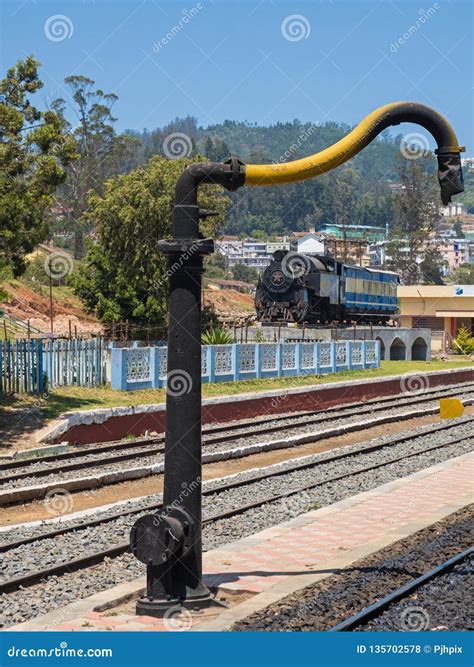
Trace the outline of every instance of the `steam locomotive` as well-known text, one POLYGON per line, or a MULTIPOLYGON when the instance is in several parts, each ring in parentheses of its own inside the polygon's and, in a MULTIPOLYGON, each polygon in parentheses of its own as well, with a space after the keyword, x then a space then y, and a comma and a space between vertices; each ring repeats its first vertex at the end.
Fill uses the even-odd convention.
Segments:
POLYGON ((256 292, 255 304, 258 320, 266 322, 291 322, 315 324, 326 324, 336 321, 340 323, 354 321, 361 323, 386 324, 397 312, 397 285, 399 281, 398 275, 392 272, 347 265, 328 256, 306 255, 290 251, 276 250, 270 264, 260 276, 256 292))

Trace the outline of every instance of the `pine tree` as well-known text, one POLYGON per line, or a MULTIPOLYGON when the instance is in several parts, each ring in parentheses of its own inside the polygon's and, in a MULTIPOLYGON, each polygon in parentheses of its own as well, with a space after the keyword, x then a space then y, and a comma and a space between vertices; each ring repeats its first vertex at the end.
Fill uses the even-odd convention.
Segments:
POLYGON ((458 330, 457 335, 455 340, 457 352, 460 354, 469 354, 474 351, 474 339, 466 327, 462 326, 458 330))

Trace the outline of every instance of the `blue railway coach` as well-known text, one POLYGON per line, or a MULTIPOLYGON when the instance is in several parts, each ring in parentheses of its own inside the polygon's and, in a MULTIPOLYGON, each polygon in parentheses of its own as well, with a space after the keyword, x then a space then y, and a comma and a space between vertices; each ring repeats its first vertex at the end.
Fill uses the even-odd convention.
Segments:
POLYGON ((359 314, 366 313, 370 314, 391 315, 397 311, 397 286, 399 279, 397 274, 392 272, 360 267, 342 265, 342 282, 343 290, 341 294, 341 302, 348 313, 359 314))

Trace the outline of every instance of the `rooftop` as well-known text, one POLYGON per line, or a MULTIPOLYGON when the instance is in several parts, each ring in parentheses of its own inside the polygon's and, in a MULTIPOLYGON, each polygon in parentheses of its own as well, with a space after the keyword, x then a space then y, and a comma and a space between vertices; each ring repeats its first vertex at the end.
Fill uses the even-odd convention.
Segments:
POLYGON ((398 297, 405 298, 448 298, 452 297, 457 299, 460 298, 469 298, 474 300, 474 285, 399 285, 397 288, 397 293, 398 297))

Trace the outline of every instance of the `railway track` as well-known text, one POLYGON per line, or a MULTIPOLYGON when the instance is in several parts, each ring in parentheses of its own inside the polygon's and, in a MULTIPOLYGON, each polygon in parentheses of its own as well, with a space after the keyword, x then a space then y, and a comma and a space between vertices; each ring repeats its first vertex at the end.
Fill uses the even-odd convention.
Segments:
MULTIPOLYGON (((286 502, 293 497, 357 476, 361 475, 443 449, 469 447, 474 441, 472 434, 473 417, 450 422, 446 422, 407 434, 369 443, 364 447, 349 447, 334 454, 326 453, 276 465, 259 471, 253 471, 206 483, 203 494, 208 509, 204 519, 204 526, 209 526, 282 500, 286 502), (234 491, 247 498, 248 502, 236 502, 234 491), (319 477, 303 483, 308 472, 319 477), (342 461, 349 467, 342 472, 338 472, 342 461), (209 511, 220 504, 222 508, 215 512, 209 511), (380 456, 381 452, 386 454, 385 458, 380 456)), ((0 583, 0 593, 7 594, 39 583, 52 576, 59 576, 96 565, 108 558, 114 558, 129 551, 128 541, 122 541, 102 549, 43 568, 29 571, 0 583)), ((160 508, 162 503, 156 502, 136 510, 131 509, 115 513, 103 518, 96 518, 82 525, 63 526, 43 534, 5 543, 0 547, 0 551, 4 554, 2 568, 5 569, 5 559, 10 554, 15 559, 14 550, 27 545, 40 544, 46 540, 99 527, 103 529, 115 521, 122 521, 126 517, 130 518, 129 526, 140 515, 160 508)), ((109 531, 114 534, 113 525, 109 531)))
POLYGON ((470 562, 473 556, 472 537, 474 506, 470 505, 340 570, 310 586, 299 590, 264 609, 248 616, 233 627, 234 631, 359 631, 456 630, 467 630, 472 623, 468 611, 473 589, 472 580, 469 588, 470 562))
MULTIPOLYGON (((429 583, 451 571, 458 566, 468 561, 474 554, 474 547, 468 547, 420 576, 415 578, 353 615, 330 628, 330 632, 352 631, 358 629, 379 617, 393 605, 407 598, 429 583)), ((428 620, 428 615, 420 605, 412 610, 413 618, 411 622, 415 627, 410 627, 410 614, 405 613, 403 620, 407 630, 425 629, 424 625, 428 620)), ((373 626, 367 629, 373 630, 373 626)))
MULTIPOLYGON (((203 430, 203 449, 210 450, 221 443, 254 440, 259 437, 278 432, 299 431, 331 421, 359 419, 365 415, 387 414, 386 422, 390 420, 388 409, 396 412, 397 420, 410 419, 416 416, 411 412, 405 413, 406 408, 433 403, 432 411, 438 410, 435 402, 440 398, 461 395, 466 405, 474 403, 474 383, 465 383, 464 385, 444 390, 435 390, 415 396, 405 397, 401 405, 400 397, 371 401, 355 407, 351 405, 346 408, 333 408, 326 410, 321 414, 306 411, 291 415, 262 418, 257 420, 213 426, 203 430)), ((84 451, 74 451, 51 455, 38 459, 13 461, 0 464, 0 490, 8 489, 8 485, 21 483, 77 471, 100 469, 111 465, 143 460, 164 453, 164 436, 160 439, 154 438, 144 439, 138 443, 122 442, 88 448, 84 451)), ((380 423, 384 423, 386 418, 382 417, 380 423)), ((359 430, 365 428, 363 421, 359 430)))

